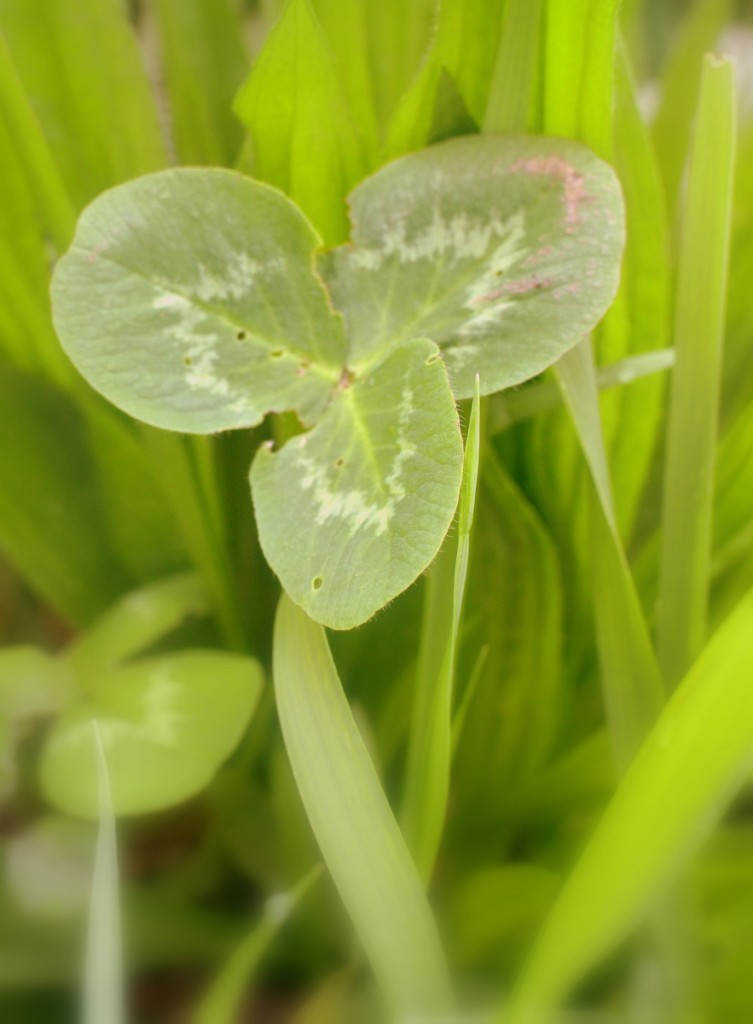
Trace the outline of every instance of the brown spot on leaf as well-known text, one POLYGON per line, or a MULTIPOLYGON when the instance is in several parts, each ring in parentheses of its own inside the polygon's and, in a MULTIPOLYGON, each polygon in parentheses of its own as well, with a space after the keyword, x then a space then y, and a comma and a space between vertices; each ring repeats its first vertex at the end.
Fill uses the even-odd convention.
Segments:
POLYGON ((565 208, 565 231, 570 234, 574 233, 580 222, 580 206, 586 198, 583 175, 565 160, 556 156, 523 159, 517 162, 511 167, 511 171, 533 175, 538 174, 544 174, 559 179, 563 185, 563 201, 565 208))

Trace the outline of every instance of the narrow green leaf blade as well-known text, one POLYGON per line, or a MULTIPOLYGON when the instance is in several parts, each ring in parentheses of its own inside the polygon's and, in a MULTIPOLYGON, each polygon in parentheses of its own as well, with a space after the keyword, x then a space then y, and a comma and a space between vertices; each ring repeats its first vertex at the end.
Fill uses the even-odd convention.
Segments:
POLYGON ((345 5, 339 0, 313 0, 316 14, 325 32, 340 72, 341 85, 356 127, 363 141, 365 154, 370 167, 376 164, 381 140, 376 107, 375 72, 373 65, 374 36, 369 32, 370 0, 351 0, 345 5))
POLYGON ((71 398, 40 377, 26 374, 7 365, 0 367, 0 506, 0 545, 5 555, 29 583, 68 621, 83 625, 128 588, 129 576, 115 550, 102 517, 107 504, 106 493, 93 461, 85 419, 71 398))
POLYGON ((507 0, 504 9, 501 37, 497 52, 483 120, 483 130, 488 133, 522 132, 536 127, 535 101, 540 88, 541 45, 545 36, 542 30, 542 19, 545 8, 544 0, 507 0))
POLYGON ((327 865, 387 999, 398 1017, 430 1020, 451 1010, 448 978, 433 919, 418 876, 345 698, 322 628, 313 622, 284 595, 278 609, 274 645, 274 674, 276 698, 285 743, 304 805, 327 865))
POLYGON ((173 139, 180 162, 186 164, 230 164, 239 150, 243 134, 242 126, 232 112, 233 98, 245 74, 247 59, 243 46, 241 22, 229 0, 150 0, 157 16, 164 79, 168 95, 173 139))
MULTIPOLYGON (((603 366, 644 351, 650 360, 658 346, 668 345, 672 278, 668 223, 661 180, 648 128, 643 121, 625 50, 621 44, 616 65, 614 117, 615 165, 625 195, 627 239, 620 289, 614 303, 595 333, 594 345, 597 361, 603 366)), ((661 428, 661 405, 665 383, 660 379, 631 388, 619 388, 600 403, 613 480, 617 518, 624 536, 629 542, 661 428)))
POLYGON ((707 57, 704 67, 695 137, 691 152, 688 191, 681 242, 675 325, 676 360, 670 391, 663 493, 661 559, 657 611, 657 642, 661 666, 670 685, 683 677, 706 638, 712 530, 713 481, 716 447, 735 155, 735 92, 733 63, 707 57))
POLYGON ((753 750, 753 700, 749 668, 753 654, 753 595, 748 595, 715 635, 676 692, 631 767, 590 842, 567 881, 525 967, 512 1002, 498 1018, 508 1024, 528 1021, 535 1012, 544 1015, 638 922, 721 815, 748 771, 753 750), (599 907, 599 913, 583 914, 583 907, 599 907))
POLYGON ((503 813, 516 792, 540 768, 549 754, 561 720, 565 696, 562 665, 563 627, 563 595, 562 572, 557 550, 546 527, 489 445, 484 452, 470 569, 461 666, 475 665, 478 651, 488 644, 487 652, 473 702, 469 705, 454 764, 453 785, 460 813, 495 806, 503 813))
POLYGON ((323 259, 323 269, 336 305, 345 315, 354 369, 377 357, 382 349, 415 337, 431 337, 442 350, 457 398, 473 396, 476 372, 480 373, 482 395, 528 379, 552 363, 600 319, 616 292, 623 241, 622 208, 619 187, 611 170, 577 142, 518 137, 474 136, 450 140, 393 162, 357 187, 351 197, 354 246, 339 248, 323 259))
POLYGON ((339 630, 357 626, 411 584, 433 559, 449 527, 458 499, 462 468, 462 448, 457 413, 443 364, 433 343, 417 339, 391 352, 380 364, 340 388, 315 429, 290 440, 278 453, 262 446, 252 465, 251 484, 262 550, 290 596, 316 620, 339 630))
POLYGON ((20 81, 5 39, 0 35, 0 109, 4 123, 0 130, 6 129, 13 140, 12 155, 10 147, 3 146, 3 175, 10 163, 17 161, 23 167, 29 191, 36 197, 43 224, 60 251, 69 244, 75 224, 76 212, 33 109, 20 81))
POLYGON ((291 0, 269 37, 236 101, 235 110, 248 128, 253 143, 255 174, 279 188, 297 202, 329 244, 347 239, 347 220, 344 200, 349 190, 366 170, 363 148, 345 99, 332 53, 309 0, 291 0))
POLYGON ((92 883, 85 963, 83 1024, 123 1024, 125 1001, 122 960, 117 848, 115 825, 105 750, 97 721, 93 720, 88 724, 93 734, 96 759, 96 778, 98 786, 98 807, 99 827, 92 883))
POLYGON ((68 0, 39 0, 31 5, 26 0, 4 0, 0 23, 24 89, 33 103, 68 192, 79 208, 103 189, 131 177, 159 169, 168 161, 160 132, 155 105, 140 58, 136 38, 121 0, 79 0, 74 18, 68 0))
POLYGON ((699 96, 704 53, 716 47, 717 39, 733 8, 732 0, 696 0, 689 8, 675 39, 667 64, 663 71, 661 101, 652 125, 652 133, 663 178, 669 214, 674 213, 688 156, 694 118, 699 96))
POLYGON ((607 159, 612 152, 612 113, 614 61, 619 0, 547 0, 543 59, 544 65, 543 126, 546 133, 581 138, 607 159))
POLYGON ((407 841, 422 877, 427 883, 431 877, 443 830, 449 792, 453 744, 453 709, 458 639, 464 599, 480 457, 480 400, 477 377, 477 391, 473 401, 468 427, 458 512, 457 536, 440 554, 432 570, 426 592, 411 732, 409 738, 404 802, 401 817, 407 841))
POLYGON ((184 168, 145 177, 105 193, 87 208, 79 223, 72 248, 59 264, 52 283, 55 324, 67 353, 87 380, 111 401, 135 417, 162 428, 197 433, 255 425, 269 411, 297 410, 305 422, 316 418, 326 404, 343 366, 345 345, 341 320, 331 311, 325 291, 312 272, 312 258, 319 239, 297 209, 277 191, 229 170, 184 168))
POLYGON ((260 966, 263 959, 282 927, 321 875, 322 865, 317 865, 289 892, 273 894, 266 902, 261 919, 257 921, 225 962, 191 1017, 192 1024, 234 1024, 244 992, 248 988, 260 966))
POLYGON ((588 465, 595 490, 591 506, 593 530, 593 571, 597 636, 605 703, 617 760, 623 768, 628 765, 655 720, 663 702, 662 681, 643 612, 619 534, 599 411, 597 385, 590 340, 586 338, 557 364, 556 375, 588 465))

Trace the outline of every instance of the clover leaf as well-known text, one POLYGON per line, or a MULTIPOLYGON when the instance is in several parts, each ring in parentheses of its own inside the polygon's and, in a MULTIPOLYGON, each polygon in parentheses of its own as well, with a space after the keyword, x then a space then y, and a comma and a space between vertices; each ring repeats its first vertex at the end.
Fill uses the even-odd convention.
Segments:
POLYGON ((65 350, 88 381, 125 412, 161 428, 198 433, 257 425, 267 412, 293 410, 306 430, 276 452, 264 446, 254 460, 250 481, 262 548, 289 595, 317 620, 336 629, 358 625, 406 588, 431 563, 452 521, 460 487, 462 447, 454 399, 471 396, 476 373, 485 394, 522 382, 551 365, 601 318, 616 292, 624 232, 620 188, 610 168, 576 142, 541 138, 474 136, 455 139, 399 159, 360 184, 351 195, 352 242, 325 253, 315 231, 292 202, 274 189, 227 170, 187 168, 159 172, 104 193, 83 213, 71 250, 60 262, 52 285, 55 322, 65 350))

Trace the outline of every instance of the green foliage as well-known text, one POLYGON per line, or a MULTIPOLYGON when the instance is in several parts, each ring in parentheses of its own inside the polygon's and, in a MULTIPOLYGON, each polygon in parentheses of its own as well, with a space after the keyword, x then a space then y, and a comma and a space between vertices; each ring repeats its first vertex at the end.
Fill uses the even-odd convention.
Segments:
POLYGON ((78 1020, 74 1002, 97 1024, 122 1020, 121 967, 133 1016, 221 1024, 273 1017, 289 1024, 608 1020, 654 1024, 750 1024, 753 854, 748 809, 753 531, 752 111, 746 73, 752 5, 715 0, 410 0, 0 0, 0 970, 0 1019, 28 1024, 78 1020), (737 87, 729 63, 703 54, 719 46, 739 54, 737 87))
POLYGON ((446 1014, 451 1006, 449 984, 433 921, 417 872, 389 806, 338 679, 323 630, 284 596, 278 610, 275 631, 274 676, 278 709, 286 745, 304 806, 332 876, 397 1017, 446 1014))
POLYGON ((263 448, 255 460, 251 480, 262 549, 288 592, 319 621, 338 629, 358 625, 412 583, 434 558, 454 513, 460 481, 460 452, 452 394, 431 338, 439 345, 457 399, 472 394, 474 370, 485 394, 530 378, 553 361, 597 321, 615 290, 621 240, 621 209, 616 183, 608 169, 575 144, 470 137, 447 143, 387 166, 352 194, 353 242, 325 253, 319 264, 337 313, 311 263, 317 236, 291 203, 276 191, 224 171, 172 170, 107 192, 87 209, 52 284, 56 326, 70 356, 92 384, 124 410, 159 427, 203 433, 257 424, 265 412, 295 410, 304 424, 319 423, 275 455, 263 448), (289 538, 308 534, 305 559, 289 538))

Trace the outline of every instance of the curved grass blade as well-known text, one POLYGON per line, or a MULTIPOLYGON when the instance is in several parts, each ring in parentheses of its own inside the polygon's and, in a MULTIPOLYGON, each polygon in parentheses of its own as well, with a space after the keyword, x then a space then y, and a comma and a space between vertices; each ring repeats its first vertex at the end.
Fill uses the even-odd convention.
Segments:
POLYGON ((304 806, 328 867, 387 1000, 396 1016, 429 1021, 450 1013, 452 1005, 449 980, 434 921, 417 872, 385 796, 346 699, 322 628, 283 594, 278 610, 274 638, 274 683, 283 737, 304 806))
POLYGON ((753 753, 753 690, 750 684, 750 666, 753 659, 753 592, 749 592, 705 649, 664 710, 655 727, 638 754, 563 889, 518 982, 511 1004, 498 1019, 505 1024, 519 1024, 545 1017, 565 995, 647 913, 726 808, 748 771, 753 753), (599 907, 598 913, 583 913, 587 907, 599 907))

